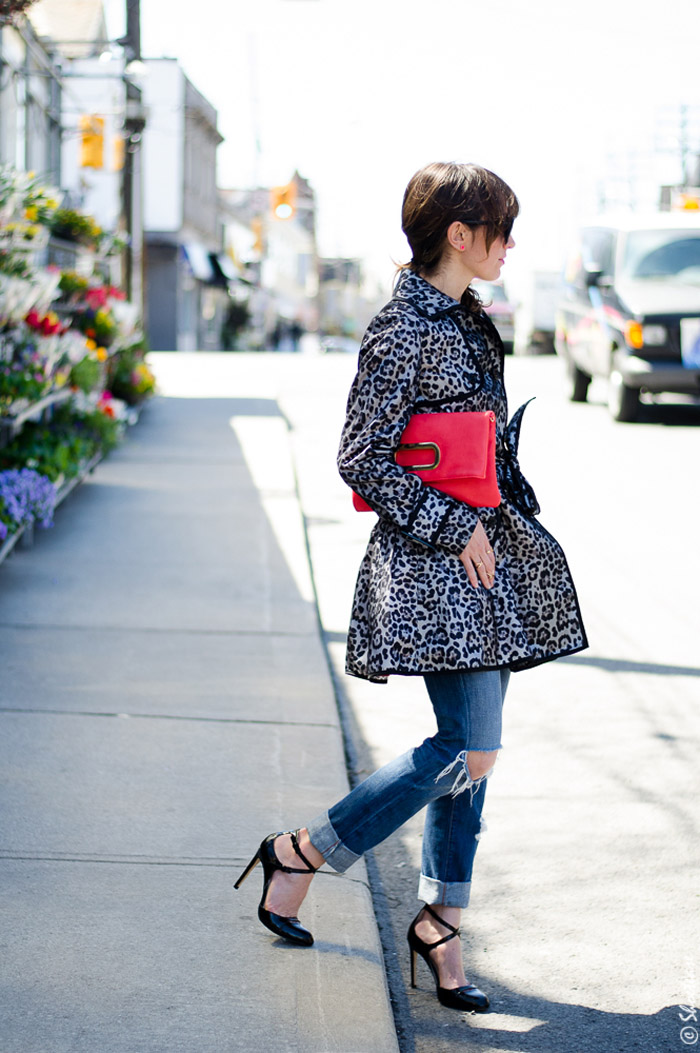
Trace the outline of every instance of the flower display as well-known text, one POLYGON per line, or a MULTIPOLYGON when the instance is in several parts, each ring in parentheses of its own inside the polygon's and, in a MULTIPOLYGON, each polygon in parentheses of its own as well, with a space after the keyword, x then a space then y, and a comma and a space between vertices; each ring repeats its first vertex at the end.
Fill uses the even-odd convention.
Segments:
POLYGON ((144 350, 141 344, 137 344, 131 347, 124 349, 110 359, 108 366, 108 382, 110 390, 129 405, 135 405, 154 394, 156 385, 155 376, 144 361, 144 350))
POLYGON ((22 172, 10 164, 0 165, 0 228, 5 228, 7 224, 21 216, 33 223, 45 224, 51 219, 59 204, 60 192, 43 184, 33 172, 22 172))
POLYGON ((25 320, 28 326, 45 336, 48 336, 64 332, 68 326, 62 325, 57 315, 53 311, 43 315, 36 310, 32 309, 26 316, 25 320))
POLYGON ((106 306, 96 308, 88 306, 84 309, 78 310, 72 316, 72 327, 82 332, 98 346, 107 347, 114 343, 118 335, 118 327, 115 319, 110 309, 106 306))
POLYGON ((45 373, 45 366, 40 357, 35 351, 25 350, 19 353, 11 363, 0 363, 0 415, 5 408, 13 405, 19 401, 29 402, 34 401, 42 397, 50 385, 50 380, 45 373))
POLYGON ((56 488, 47 477, 29 468, 0 471, 0 542, 4 540, 9 532, 13 532, 20 527, 36 522, 45 529, 52 525, 57 496, 56 488))
POLYGON ((89 287, 89 281, 85 276, 81 275, 74 271, 62 271, 60 275, 58 287, 61 294, 69 301, 78 299, 86 293, 89 287))
POLYGON ((31 272, 25 277, 8 275, 0 271, 0 330, 23 320, 32 309, 45 314, 55 296, 60 275, 57 271, 47 270, 42 272, 31 272))
POLYGON ((103 235, 102 229, 93 218, 71 208, 60 208, 53 212, 49 222, 50 229, 54 236, 69 241, 74 241, 92 247, 97 247, 103 235))
POLYGON ((103 276, 110 271, 103 258, 123 245, 119 238, 101 230, 94 220, 75 209, 60 207, 60 194, 28 174, 0 165, 0 543, 27 523, 51 524, 58 486, 65 480, 82 476, 91 464, 119 442, 128 426, 138 418, 134 407, 155 391, 155 379, 145 363, 143 341, 137 309, 103 276), (52 234, 78 243, 76 271, 36 266, 37 251, 52 234))

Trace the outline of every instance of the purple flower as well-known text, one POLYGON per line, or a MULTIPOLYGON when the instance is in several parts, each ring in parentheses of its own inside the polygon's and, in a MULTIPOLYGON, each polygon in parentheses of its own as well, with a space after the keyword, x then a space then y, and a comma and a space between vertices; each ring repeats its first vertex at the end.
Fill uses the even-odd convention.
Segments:
POLYGON ((55 486, 47 477, 31 469, 12 469, 0 472, 0 500, 4 513, 14 521, 17 527, 35 522, 46 528, 52 526, 57 495, 55 486))

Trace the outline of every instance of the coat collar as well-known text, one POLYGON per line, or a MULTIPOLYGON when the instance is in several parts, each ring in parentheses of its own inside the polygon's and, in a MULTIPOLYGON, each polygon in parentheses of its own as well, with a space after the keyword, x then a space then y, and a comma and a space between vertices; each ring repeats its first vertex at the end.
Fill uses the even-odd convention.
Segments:
POLYGON ((429 319, 434 319, 460 307, 460 303, 448 295, 440 291, 424 279, 412 271, 403 270, 399 278, 394 291, 393 299, 407 302, 420 314, 429 319))

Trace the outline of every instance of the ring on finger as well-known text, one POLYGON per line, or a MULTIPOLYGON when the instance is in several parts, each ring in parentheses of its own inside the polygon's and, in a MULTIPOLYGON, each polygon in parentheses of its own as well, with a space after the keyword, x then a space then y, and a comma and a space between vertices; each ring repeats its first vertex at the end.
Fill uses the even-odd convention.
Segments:
POLYGON ((480 560, 474 564, 475 569, 477 569, 482 566, 483 562, 483 561, 480 560))

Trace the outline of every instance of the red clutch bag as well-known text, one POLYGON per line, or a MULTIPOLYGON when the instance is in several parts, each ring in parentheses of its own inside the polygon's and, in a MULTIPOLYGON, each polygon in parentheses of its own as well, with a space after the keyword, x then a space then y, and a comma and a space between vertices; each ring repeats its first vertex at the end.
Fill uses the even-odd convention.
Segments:
MULTIPOLYGON (((496 443, 496 419, 493 411, 423 414, 415 414, 407 425, 395 454, 395 462, 420 477, 427 484, 473 507, 497 507, 502 499, 497 484, 495 455, 496 443)), ((371 507, 353 492, 353 504, 357 511, 372 511, 371 507)))

